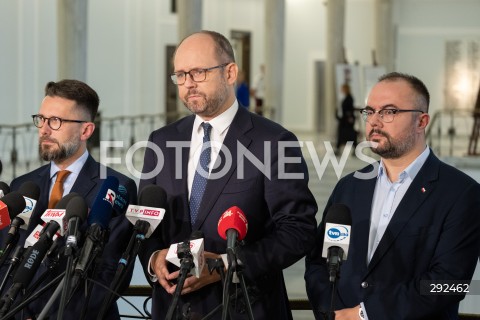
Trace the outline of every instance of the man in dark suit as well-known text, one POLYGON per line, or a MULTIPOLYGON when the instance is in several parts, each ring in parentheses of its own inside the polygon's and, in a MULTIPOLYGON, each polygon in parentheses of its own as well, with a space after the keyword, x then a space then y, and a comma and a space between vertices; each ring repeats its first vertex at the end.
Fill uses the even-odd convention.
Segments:
MULTIPOLYGON (((314 239, 316 203, 308 187, 308 172, 296 138, 293 134, 272 121, 251 113, 240 107, 235 97, 235 86, 238 70, 231 45, 223 35, 209 31, 202 31, 189 36, 182 41, 175 52, 172 79, 178 86, 179 97, 193 114, 153 132, 148 139, 154 147, 146 149, 143 172, 140 188, 150 184, 160 185, 167 193, 167 214, 157 230, 146 242, 141 258, 146 274, 153 286, 153 319, 164 319, 171 302, 171 295, 175 292, 178 273, 166 260, 167 249, 171 244, 186 240, 194 230, 200 230, 204 233, 206 258, 217 258, 226 252, 226 242, 218 235, 217 226, 220 216, 232 206, 238 206, 245 214, 248 221, 248 231, 244 244, 238 248, 237 257, 243 266, 252 304, 253 313, 256 319, 292 319, 282 273, 283 269, 293 264, 312 248, 314 239), (201 127, 207 122, 212 127, 210 135, 212 147, 208 181, 196 216, 192 214, 193 191, 196 179, 195 172, 202 147, 202 139, 208 135, 201 127)), ((222 284, 217 273, 210 274, 205 267, 199 279, 191 275, 185 282, 179 304, 180 311, 186 303, 190 303, 192 320, 204 316, 222 303, 222 284)), ((246 309, 242 298, 231 301, 232 319, 247 319, 246 309)), ((219 319, 221 315, 221 308, 214 318, 219 319)))
MULTIPOLYGON (((324 216, 332 204, 343 204, 350 208, 352 218, 351 237, 347 260, 340 267, 340 274, 334 294, 336 319, 403 319, 457 319, 459 302, 466 294, 459 292, 435 292, 439 285, 468 283, 472 278, 480 248, 480 185, 462 172, 440 161, 426 145, 425 130, 430 118, 428 114, 429 94, 424 84, 416 77, 399 73, 392 73, 382 76, 370 92, 366 106, 362 111, 362 116, 366 123, 366 136, 371 145, 372 151, 381 156, 380 162, 349 175, 339 181, 326 206, 324 216)), ((315 250, 307 256, 305 277, 308 296, 317 319, 321 319, 330 309, 332 289, 325 260, 322 256, 322 246, 325 230, 325 222, 321 222, 318 230, 315 250)))
MULTIPOLYGON (((33 122, 39 129, 39 148, 42 159, 50 163, 13 180, 11 184, 11 190, 17 190, 24 182, 35 182, 40 188, 41 193, 29 223, 27 232, 22 233, 20 243, 24 243, 25 239, 37 225, 42 224, 41 216, 45 210, 53 205, 50 201, 55 182, 60 171, 65 170, 69 171, 66 179, 63 184, 63 196, 74 191, 84 198, 90 209, 105 178, 111 176, 118 178, 120 184, 126 188, 130 203, 136 203, 137 197, 137 187, 133 180, 110 168, 106 168, 94 160, 87 150, 87 142, 95 128, 93 121, 98 109, 99 101, 97 93, 85 83, 75 80, 63 80, 58 82, 49 82, 45 89, 45 97, 42 102, 39 113, 33 116, 33 122)), ((114 214, 109 223, 110 236, 108 241, 105 245, 101 259, 101 265, 97 266, 98 274, 95 280, 108 287, 112 281, 120 258, 125 249, 132 232, 132 227, 123 214, 114 214)), ((86 319, 95 319, 102 305, 106 290, 95 284, 88 304, 86 304, 83 286, 78 289, 65 310, 64 319, 79 319, 84 308, 87 312, 86 319)), ((26 318, 38 315, 42 310, 51 295, 47 292, 37 300, 30 304, 24 312, 26 318)), ((113 303, 108 312, 106 319, 120 319, 117 306, 113 303)), ((50 309, 49 316, 56 319, 58 303, 50 309)), ((64 265, 50 274, 49 280, 66 269, 64 265)), ((123 287, 128 286, 133 270, 130 270, 123 287)), ((86 220, 81 227, 81 231, 84 236, 88 226, 86 220)), ((45 271, 44 267, 36 273, 38 275, 45 271)))

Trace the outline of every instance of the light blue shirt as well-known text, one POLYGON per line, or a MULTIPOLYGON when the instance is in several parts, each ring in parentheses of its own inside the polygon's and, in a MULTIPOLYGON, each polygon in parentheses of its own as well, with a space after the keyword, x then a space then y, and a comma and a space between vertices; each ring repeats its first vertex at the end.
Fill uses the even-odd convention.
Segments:
MULTIPOLYGON (((63 185, 64 190, 63 196, 70 193, 72 187, 75 182, 89 155, 88 151, 86 150, 78 159, 65 169, 71 172, 67 177, 63 185)), ((50 173, 50 183, 49 198, 51 193, 57 177, 57 173, 61 170, 54 162, 51 162, 50 173)))
MULTIPOLYGON (((397 181, 391 182, 386 173, 383 160, 380 163, 377 176, 377 180, 374 193, 372 206, 371 217, 367 263, 369 263, 383 236, 387 227, 400 203, 412 182, 424 164, 430 153, 430 150, 427 146, 424 151, 406 168, 400 173, 397 181)), ((366 320, 368 320, 368 315, 363 302, 360 303, 361 307, 364 311, 366 320)))

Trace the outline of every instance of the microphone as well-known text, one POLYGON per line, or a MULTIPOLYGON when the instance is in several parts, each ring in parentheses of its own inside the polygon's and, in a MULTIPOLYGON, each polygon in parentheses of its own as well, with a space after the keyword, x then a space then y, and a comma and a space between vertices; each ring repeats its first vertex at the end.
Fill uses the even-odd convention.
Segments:
POLYGON ((203 232, 199 230, 192 232, 189 240, 184 241, 179 243, 171 244, 167 253, 166 260, 175 265, 181 268, 182 266, 182 260, 186 255, 191 254, 193 259, 193 265, 191 269, 189 269, 189 273, 199 278, 205 265, 204 250, 204 245, 203 232))
POLYGON ((139 205, 129 205, 126 211, 126 217, 134 226, 139 221, 145 221, 148 225, 148 229, 145 235, 148 239, 158 226, 164 217, 166 211, 165 209, 167 202, 167 196, 165 190, 159 186, 155 185, 148 185, 142 189, 139 195, 139 205))
MULTIPOLYGON (((18 192, 11 192, 3 197, 0 201, 0 230, 10 226, 12 222, 19 213, 23 211, 26 205, 25 201, 22 195, 18 192)), ((17 223, 15 226, 18 227, 17 223)))
POLYGON ((113 176, 108 176, 104 181, 94 201, 87 219, 88 227, 85 241, 74 268, 74 273, 72 279, 71 294, 73 294, 81 277, 88 271, 96 257, 101 254, 108 235, 108 228, 111 217, 116 195, 114 190, 118 190, 119 182, 117 178, 113 176))
POLYGON ((351 235, 352 218, 349 208, 343 204, 333 204, 328 210, 325 219, 325 233, 322 253, 322 257, 326 258, 329 271, 329 278, 330 282, 335 282, 339 275, 339 268, 343 261, 347 259, 351 235))
MULTIPOLYGON (((114 298, 113 293, 117 292, 125 278, 127 269, 134 262, 136 257, 145 238, 149 238, 162 220, 165 214, 165 208, 167 201, 167 196, 165 190, 159 186, 155 185, 149 185, 142 189, 139 195, 139 205, 128 205, 125 215, 128 220, 134 225, 134 231, 130 239, 126 249, 118 263, 116 273, 113 280, 110 285, 111 291, 105 296, 103 304, 99 314, 98 319, 103 319, 114 298)), ((114 210, 117 203, 118 195, 115 201, 114 210)), ((123 186, 119 186, 120 191, 123 186)))
POLYGON ((4 243, 0 252, 0 265, 3 265, 6 259, 9 255, 12 248, 18 240, 18 228, 23 224, 23 220, 16 216, 25 209, 25 200, 23 196, 18 192, 11 192, 4 196, 0 201, 0 229, 4 229, 5 227, 10 226, 8 233, 6 235, 4 243))
POLYGON ((115 216, 119 216, 125 214, 129 204, 129 196, 128 191, 125 186, 121 185, 120 184, 117 190, 115 199, 113 207, 113 211, 115 215, 115 216))
MULTIPOLYGON (((53 242, 53 238, 58 230, 60 229, 60 225, 55 221, 52 220, 45 225, 39 235, 38 241, 29 248, 27 250, 13 278, 13 283, 7 292, 0 301, 0 317, 3 317, 10 308, 16 297, 20 291, 28 287, 41 263, 43 259, 49 250, 53 242)), ((63 197, 56 207, 64 206, 66 201, 63 197)))
MULTIPOLYGON (((176 245, 172 245, 176 248, 176 253, 175 255, 180 262, 179 264, 180 270, 176 288, 170 305, 165 318, 167 320, 172 320, 177 307, 180 294, 183 289, 184 283, 189 272, 190 274, 192 270, 198 268, 194 258, 193 251, 197 251, 200 247, 201 250, 201 259, 200 263, 204 264, 203 249, 203 232, 199 230, 193 232, 190 238, 192 240, 187 240, 176 245), (195 245, 195 241, 201 241, 199 246, 195 245)), ((167 254, 167 260, 170 261, 168 255, 171 252, 172 246, 171 246, 167 254)), ((200 270, 203 269, 203 264, 200 270)), ((199 274, 195 276, 198 278, 199 274)))
POLYGON ((3 196, 11 192, 9 185, 2 181, 0 181, 0 198, 3 198, 3 196))
POLYGON ((31 181, 27 181, 21 185, 19 189, 19 193, 23 195, 25 199, 26 205, 25 209, 17 217, 20 218, 25 222, 21 226, 22 229, 27 230, 30 218, 35 208, 37 202, 40 196, 40 189, 37 184, 31 181))
POLYGON ((229 260, 229 266, 236 261, 236 247, 237 241, 240 241, 244 239, 247 233, 248 229, 248 223, 245 215, 241 209, 237 206, 233 206, 226 210, 219 219, 217 229, 218 233, 223 239, 227 240, 227 252, 229 260))

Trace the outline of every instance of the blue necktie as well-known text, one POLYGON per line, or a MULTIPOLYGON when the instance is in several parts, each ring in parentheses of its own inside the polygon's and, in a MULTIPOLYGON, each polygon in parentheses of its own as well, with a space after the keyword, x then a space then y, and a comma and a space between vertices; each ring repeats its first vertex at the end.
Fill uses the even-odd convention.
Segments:
POLYGON ((212 126, 208 123, 205 122, 201 124, 203 128, 204 132, 203 143, 198 165, 194 177, 191 191, 190 200, 190 211, 191 221, 192 227, 196 220, 198 213, 199 208, 201 203, 208 179, 208 175, 209 171, 208 166, 211 156, 210 137, 210 133, 212 126))

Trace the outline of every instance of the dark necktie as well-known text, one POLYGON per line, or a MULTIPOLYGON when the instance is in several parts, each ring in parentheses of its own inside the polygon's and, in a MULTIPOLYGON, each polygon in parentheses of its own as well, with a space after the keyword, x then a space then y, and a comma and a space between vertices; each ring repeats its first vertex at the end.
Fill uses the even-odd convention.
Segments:
POLYGON ((199 208, 201 203, 208 179, 208 175, 209 171, 208 166, 211 156, 210 137, 210 133, 212 126, 208 123, 205 122, 201 124, 203 128, 204 132, 203 143, 199 160, 195 173, 192 186, 190 198, 190 207, 191 225, 193 226, 196 220, 198 213, 199 208))
POLYGON ((57 177, 51 193, 48 205, 48 208, 53 209, 58 202, 63 196, 64 188, 63 189, 63 184, 66 179, 71 172, 67 170, 62 170, 57 172, 57 177))

